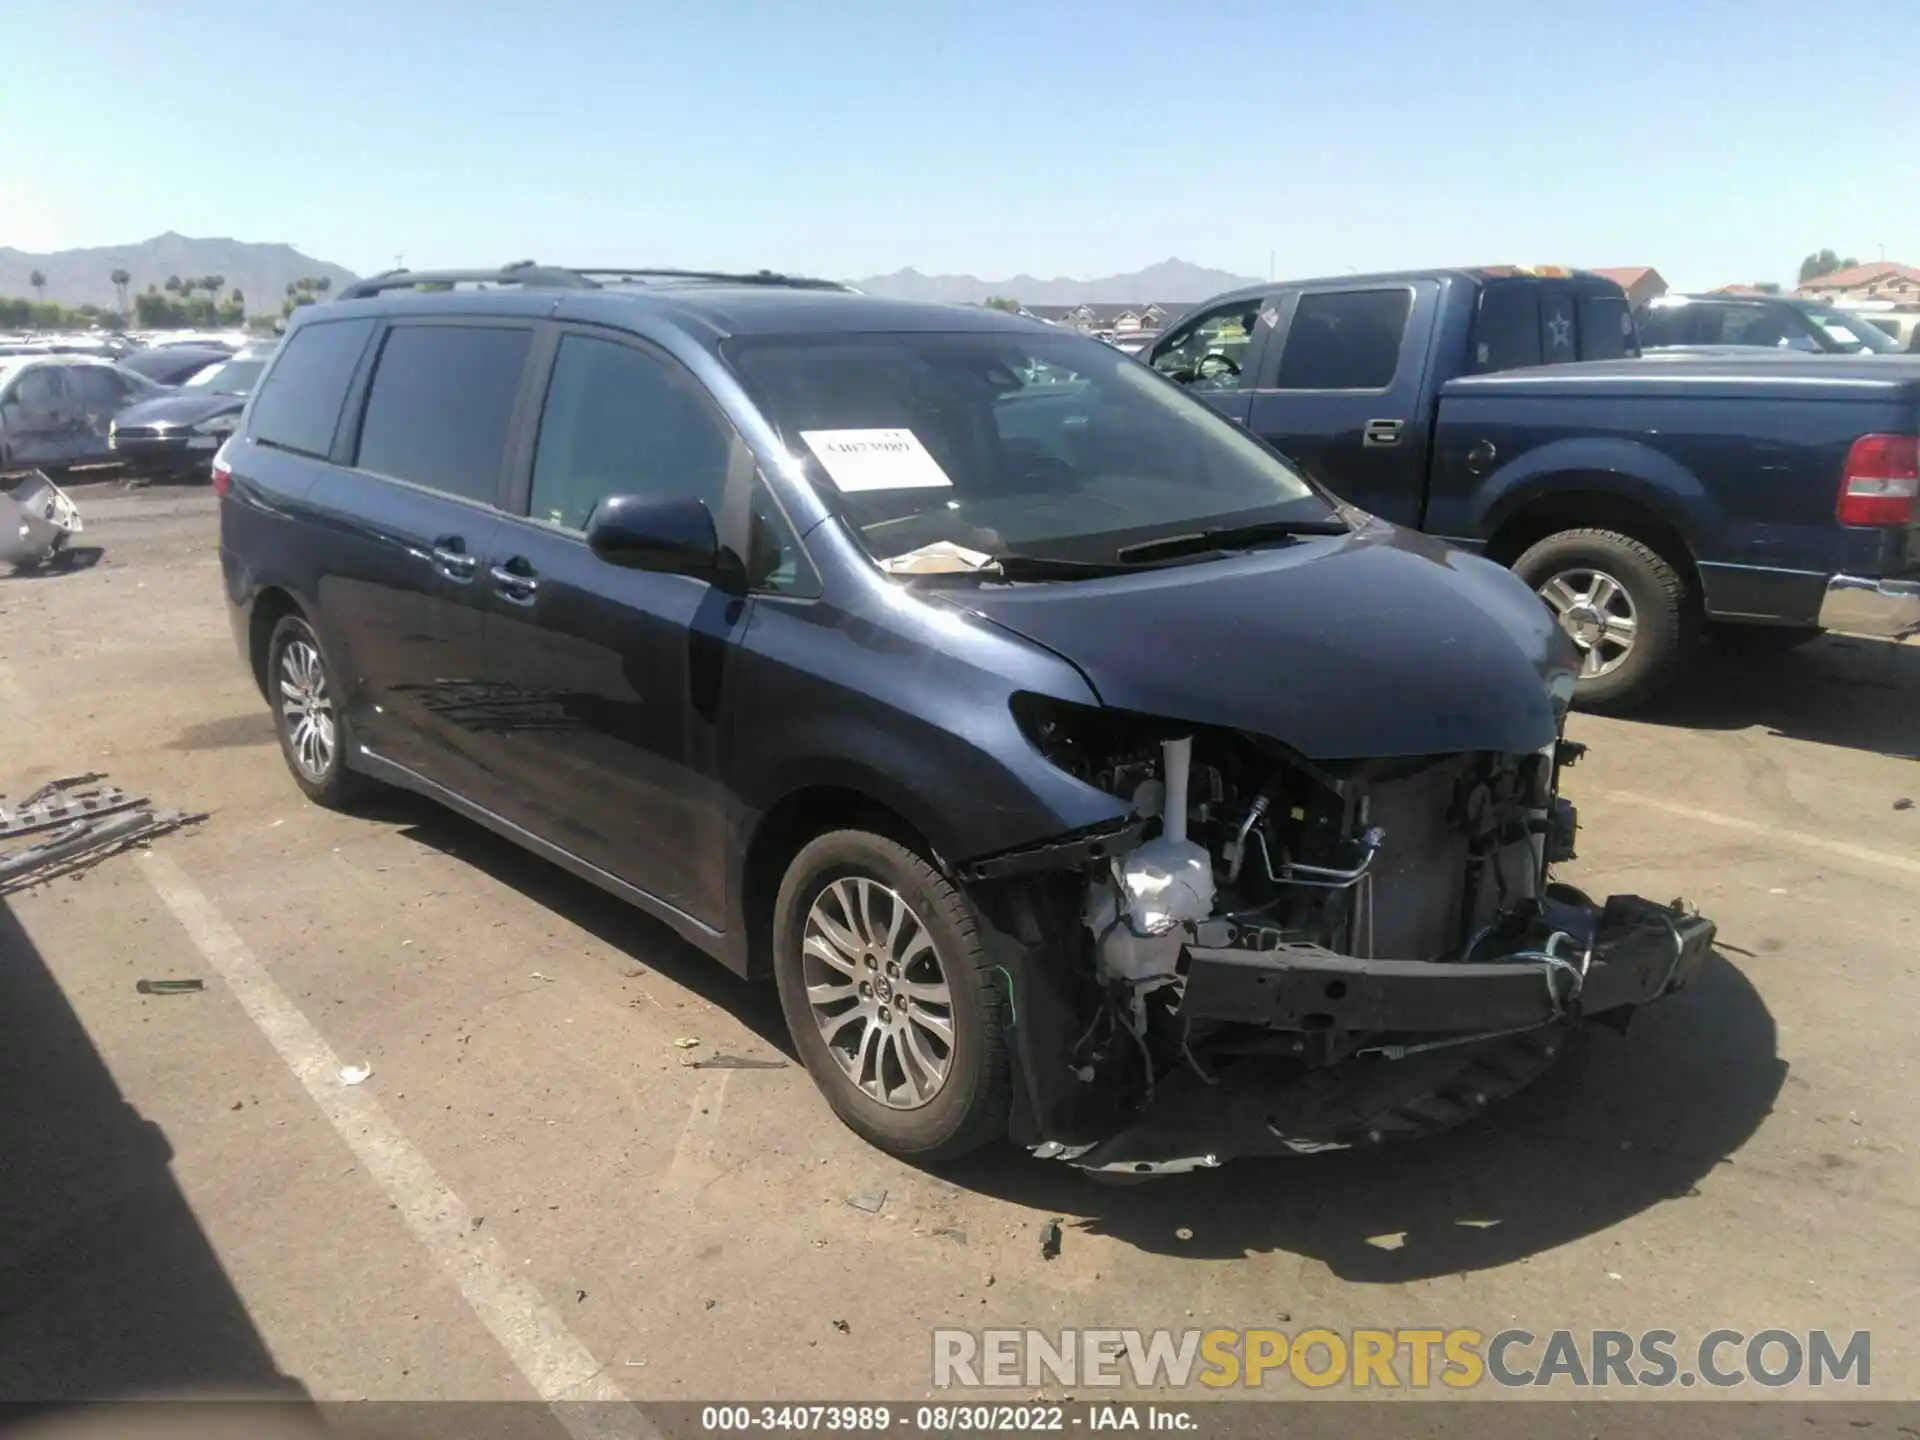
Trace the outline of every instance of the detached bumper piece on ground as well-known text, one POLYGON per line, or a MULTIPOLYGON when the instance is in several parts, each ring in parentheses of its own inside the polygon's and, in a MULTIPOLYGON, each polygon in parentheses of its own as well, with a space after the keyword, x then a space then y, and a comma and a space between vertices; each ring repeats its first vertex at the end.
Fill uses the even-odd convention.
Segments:
POLYGON ((10 893, 56 877, 81 871, 112 855, 205 817, 174 809, 158 808, 115 787, 96 787, 103 776, 92 774, 62 778, 44 785, 17 804, 0 799, 0 892, 10 893), (30 836, 26 844, 6 845, 30 836))
POLYGON ((18 569, 31 569, 50 562, 68 552, 73 538, 84 529, 76 504, 42 472, 34 471, 0 477, 0 562, 18 569))
POLYGON ((1549 878, 1550 865, 1572 858, 1577 817, 1558 794, 1558 773, 1582 748, 1566 742, 1529 755, 1474 754, 1318 765, 1240 734, 1204 733, 1152 742, 1083 714, 1095 733, 1041 727, 1063 764, 1074 755, 1093 783, 1136 800, 1129 824, 965 867, 1009 978, 1018 1086, 1014 1132, 1035 1154, 1099 1172, 1150 1176, 1212 1166, 1237 1156, 1303 1154, 1373 1145, 1450 1128, 1538 1078, 1587 1020, 1623 1027, 1634 1009, 1686 986, 1711 953, 1716 927, 1684 905, 1616 895, 1601 903, 1549 878), (1062 957, 1058 938, 1077 929, 1080 937, 1062 957))

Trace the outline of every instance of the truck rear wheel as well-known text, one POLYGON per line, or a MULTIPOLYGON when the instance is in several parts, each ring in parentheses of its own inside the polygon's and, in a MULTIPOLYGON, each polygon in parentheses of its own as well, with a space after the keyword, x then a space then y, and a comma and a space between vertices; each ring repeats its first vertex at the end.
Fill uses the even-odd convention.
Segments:
POLYGON ((1586 527, 1551 535, 1531 547, 1517 559, 1513 569, 1545 599, 1582 654, 1575 699, 1580 708, 1602 713, 1624 713, 1647 703, 1673 679, 1692 641, 1686 585, 1676 568, 1651 547, 1623 533, 1586 527))

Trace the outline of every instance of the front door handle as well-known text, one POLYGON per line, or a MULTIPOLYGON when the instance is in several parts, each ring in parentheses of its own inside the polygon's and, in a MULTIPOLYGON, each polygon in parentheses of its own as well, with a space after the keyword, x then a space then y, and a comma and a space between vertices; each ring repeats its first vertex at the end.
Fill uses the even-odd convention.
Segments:
POLYGON ((1366 422, 1363 434, 1363 444, 1367 447, 1389 447, 1396 446, 1401 442, 1403 431, 1403 422, 1397 419, 1374 419, 1366 422))
POLYGON ((463 539, 456 536, 447 536, 436 541, 431 551, 431 557, 435 566, 442 574, 455 581, 466 582, 472 580, 477 568, 477 558, 465 551, 463 539))
POLYGON ((490 573, 497 594, 512 603, 530 607, 537 599, 538 581, 525 561, 517 557, 505 564, 491 566, 490 573))

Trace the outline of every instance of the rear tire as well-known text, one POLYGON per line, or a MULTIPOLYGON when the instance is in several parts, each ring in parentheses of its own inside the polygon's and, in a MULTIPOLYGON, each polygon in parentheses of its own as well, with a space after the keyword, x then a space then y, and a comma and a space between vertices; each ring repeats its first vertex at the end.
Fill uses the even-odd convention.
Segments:
POLYGON ((268 641, 266 689, 283 755, 297 785, 309 799, 330 809, 347 810, 365 796, 370 782, 347 767, 346 758, 352 745, 349 727, 339 708, 340 689, 315 632, 301 616, 289 614, 278 622, 268 641))
POLYGON ((782 1006, 796 1048, 817 1086, 843 1122, 873 1145, 912 1163, 948 1161, 1005 1137, 1011 1096, 1004 995, 967 898, 921 855, 896 841, 867 831, 839 830, 812 839, 793 859, 779 888, 773 920, 774 969, 782 1006))
POLYGON ((1687 586, 1679 571, 1655 549, 1623 533, 1584 527, 1551 535, 1525 551, 1512 567, 1560 616, 1562 626, 1581 648, 1582 666, 1574 695, 1577 707, 1600 713, 1625 713, 1646 704, 1669 685, 1684 661, 1694 641, 1687 586))

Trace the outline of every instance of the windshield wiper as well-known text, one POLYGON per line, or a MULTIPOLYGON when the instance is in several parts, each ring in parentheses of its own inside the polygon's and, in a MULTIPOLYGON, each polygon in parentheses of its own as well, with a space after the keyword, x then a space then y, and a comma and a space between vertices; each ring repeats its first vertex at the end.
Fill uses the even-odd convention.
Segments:
POLYGON ((1169 536, 1121 547, 1116 553, 1119 560, 1131 564, 1183 555, 1231 549, 1268 540, 1318 535, 1343 535, 1351 532, 1352 527, 1337 517, 1280 519, 1169 536))
POLYGON ((1024 582, 1028 581, 1093 579, 1128 573, 1136 568, 1127 564, 1083 561, 1019 554, 993 555, 987 563, 974 568, 898 573, 895 578, 912 582, 993 581, 1024 582))

